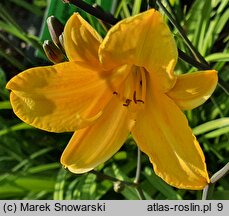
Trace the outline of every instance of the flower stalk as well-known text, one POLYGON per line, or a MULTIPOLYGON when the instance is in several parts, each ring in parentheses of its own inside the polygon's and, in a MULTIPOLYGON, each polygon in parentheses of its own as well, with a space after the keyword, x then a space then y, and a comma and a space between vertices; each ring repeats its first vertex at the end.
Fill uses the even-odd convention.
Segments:
POLYGON ((74 5, 80 8, 86 12, 94 16, 99 19, 103 20, 105 22, 113 25, 117 23, 119 20, 114 17, 110 14, 102 10, 101 9, 101 8, 91 6, 91 5, 81 0, 63 0, 64 3, 69 3, 74 5))
POLYGON ((229 161, 225 166, 214 174, 210 179, 210 184, 209 184, 204 188, 202 196, 202 200, 207 200, 211 199, 211 195, 212 196, 215 184, 217 182, 229 173, 229 161))
POLYGON ((136 191, 138 195, 141 200, 145 200, 145 197, 143 191, 140 186, 140 182, 141 166, 141 151, 139 147, 137 150, 137 163, 136 174, 134 182, 137 186, 136 187, 136 191))

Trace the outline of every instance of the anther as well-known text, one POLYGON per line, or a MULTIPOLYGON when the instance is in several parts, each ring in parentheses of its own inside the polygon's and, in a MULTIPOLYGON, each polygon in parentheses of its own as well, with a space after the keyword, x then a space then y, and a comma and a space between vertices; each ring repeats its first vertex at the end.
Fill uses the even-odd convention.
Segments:
POLYGON ((119 94, 115 91, 114 90, 113 95, 117 95, 119 94))
POLYGON ((144 104, 144 101, 139 99, 140 100, 136 100, 136 102, 140 102, 144 104))
POLYGON ((136 91, 134 91, 133 96, 134 103, 137 104, 139 102, 143 103, 144 105, 144 101, 140 99, 136 99, 136 91))
POLYGON ((129 104, 130 104, 132 100, 130 99, 126 99, 125 104, 124 102, 123 106, 129 106, 129 104))

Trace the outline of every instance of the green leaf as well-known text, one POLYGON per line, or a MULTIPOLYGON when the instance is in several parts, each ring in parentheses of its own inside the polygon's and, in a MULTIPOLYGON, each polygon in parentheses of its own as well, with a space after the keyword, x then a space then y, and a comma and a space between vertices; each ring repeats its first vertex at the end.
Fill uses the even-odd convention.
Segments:
POLYGON ((207 1, 195 1, 194 2, 187 15, 186 16, 186 21, 185 25, 188 26, 188 30, 189 36, 191 40, 192 41, 194 46, 197 46, 198 44, 199 37, 201 28, 200 24, 201 22, 203 6, 207 2, 209 3, 209 0, 205 0, 207 1))
POLYGON ((194 128, 193 129, 193 133, 196 135, 202 134, 210 131, 213 130, 223 127, 229 126, 229 117, 224 117, 226 118, 222 118, 210 121, 200 125, 194 128))
POLYGON ((207 53, 208 48, 210 50, 217 39, 218 39, 219 35, 225 26, 229 18, 229 9, 225 10, 223 13, 224 7, 225 9, 228 3, 228 1, 227 0, 225 1, 221 1, 221 3, 214 17, 213 19, 212 17, 210 24, 209 22, 208 30, 206 33, 205 37, 202 44, 202 51, 203 53, 207 53))
POLYGON ((39 15, 37 16, 41 16, 43 15, 43 11, 42 11, 36 6, 27 2, 24 0, 10 0, 10 1, 23 8, 29 11, 34 14, 39 15))
POLYGON ((198 30, 197 34, 200 36, 196 38, 196 40, 198 44, 198 49, 202 55, 206 55, 205 54, 202 48, 203 47, 203 43, 206 39, 205 37, 208 30, 210 20, 211 16, 212 9, 211 4, 211 0, 205 0, 204 3, 203 7, 203 11, 199 16, 200 21, 198 25, 196 25, 196 26, 198 30))
POLYGON ((12 107, 9 101, 2 101, 4 102, 0 102, 0 110, 3 109, 12 109, 12 107))
POLYGON ((208 62, 212 62, 221 61, 228 62, 229 60, 229 53, 214 53, 209 55, 205 58, 208 62))
POLYGON ((130 17, 131 13, 130 15, 130 12, 128 8, 128 5, 129 1, 127 0, 123 0, 120 2, 115 14, 115 17, 118 17, 119 15, 123 18, 130 17))
POLYGON ((6 59, 10 63, 16 67, 20 70, 25 70, 26 68, 22 63, 12 56, 10 55, 8 55, 5 53, 6 52, 0 49, 0 56, 6 59))
POLYGON ((141 8, 142 0, 135 0, 134 3, 132 11, 132 16, 138 14, 139 13, 141 8))
MULTIPOLYGON (((26 176, 27 177, 12 175, 8 175, 5 179, 4 177, 4 182, 0 184, 0 195, 1 199, 4 198, 14 198, 17 196, 25 195, 32 192, 37 193, 42 192, 40 191, 52 192, 54 187, 54 182, 55 182, 53 178, 45 177, 26 176)), ((0 178, 2 177, 1 175, 0 178)))
POLYGON ((212 199, 215 200, 228 200, 229 196, 229 190, 225 190, 223 191, 217 191, 213 193, 213 195, 212 199))
POLYGON ((47 171, 60 168, 61 164, 60 166, 60 163, 58 163, 54 162, 56 163, 52 163, 44 164, 40 165, 29 168, 27 172, 33 174, 47 171))
POLYGON ((96 181, 96 176, 90 173, 84 175, 85 179, 84 177, 83 181, 80 181, 80 183, 77 188, 80 193, 79 192, 79 197, 77 198, 84 200, 89 200, 94 199, 96 191, 96 189, 97 185, 95 179, 96 181))
POLYGON ((82 200, 96 200, 100 199, 103 195, 107 193, 107 191, 113 186, 107 181, 103 181, 100 183, 99 183, 96 181, 97 179, 96 175, 95 175, 91 173, 85 173, 87 174, 78 175, 74 175, 75 179, 70 183, 67 189, 66 195, 66 199, 70 197, 73 199, 82 200))
POLYGON ((76 178, 72 181, 71 181, 66 189, 65 201, 66 200, 73 200, 78 198, 76 196, 76 198, 72 195, 74 195, 74 191, 76 187, 76 186, 78 183, 80 179, 81 178, 76 178))
MULTIPOLYGON (((121 170, 117 165, 113 163, 112 166, 113 167, 109 167, 104 170, 104 173, 110 176, 112 176, 120 180, 128 181, 131 182, 131 179, 124 173, 121 170)), ((124 190, 122 191, 121 192, 121 193, 126 199, 131 200, 139 200, 139 198, 136 192, 135 188, 134 188, 130 186, 125 186, 124 190)))
POLYGON ((14 167, 14 168, 10 171, 15 172, 19 170, 23 167, 25 167, 28 163, 29 165, 30 160, 32 160, 36 159, 36 158, 46 154, 54 148, 48 147, 41 149, 35 152, 29 156, 30 157, 23 160, 14 167))
MULTIPOLYGON (((217 13, 221 16, 220 17, 218 21, 216 26, 215 31, 216 34, 220 34, 220 32, 221 32, 228 21, 229 17, 229 7, 222 15, 222 11, 220 11, 217 13)), ((223 1, 222 3, 223 7, 224 6, 227 6, 224 4, 224 5, 223 4, 223 1)), ((226 2, 224 0, 224 3, 226 2)), ((221 9, 220 7, 219 10, 221 9)), ((227 3, 228 5, 228 2, 227 3)))
POLYGON ((0 136, 6 135, 6 134, 11 132, 14 131, 23 130, 30 129, 34 129, 34 128, 24 123, 20 123, 18 124, 17 124, 11 127, 4 129, 0 130, 0 136))
POLYGON ((12 27, 16 29, 19 32, 23 32, 23 29, 19 26, 14 17, 12 17, 12 15, 7 11, 2 3, 0 3, 0 16, 2 19, 3 20, 12 27))
POLYGON ((2 67, 0 67, 0 87, 1 89, 5 88, 6 83, 7 81, 6 80, 6 76, 4 70, 3 71, 2 67))
POLYGON ((204 137, 209 139, 212 138, 218 137, 225 134, 229 134, 229 126, 228 126, 226 127, 225 127, 215 130, 204 135, 204 137))
POLYGON ((111 11, 112 6, 113 2, 114 1, 100 0, 96 0, 96 3, 102 7, 105 11, 111 11))
POLYGON ((182 198, 172 187, 167 184, 159 177, 153 172, 151 168, 147 167, 146 167, 144 171, 144 175, 153 187, 154 187, 162 193, 167 199, 179 200, 183 199, 182 198))
POLYGON ((64 198, 64 187, 66 183, 66 181, 67 171, 61 168, 58 173, 57 176, 57 177, 54 188, 53 199, 56 200, 63 200, 64 198))

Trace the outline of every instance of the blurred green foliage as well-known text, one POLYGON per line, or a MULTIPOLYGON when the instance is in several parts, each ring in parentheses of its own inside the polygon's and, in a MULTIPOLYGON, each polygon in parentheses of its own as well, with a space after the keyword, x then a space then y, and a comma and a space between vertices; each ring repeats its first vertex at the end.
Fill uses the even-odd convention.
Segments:
MULTIPOLYGON (((42 22, 45 22, 46 8, 49 4, 46 0, 35 0, 27 1, 12 0, 8 1, 1 1, 0 6, 0 92, 0 199, 133 199, 139 199, 136 191, 133 187, 125 185, 117 194, 113 189, 115 183, 91 173, 80 175, 74 175, 63 169, 58 160, 72 134, 54 134, 35 129, 21 122, 13 113, 9 102, 9 92, 5 89, 6 81, 24 69, 37 65, 43 65, 52 64, 45 60, 37 58, 34 51, 38 50, 42 51, 41 41, 38 37, 42 22), (28 20, 32 17, 38 21, 32 26, 22 20, 28 20), (35 33, 31 33, 30 28, 35 28, 35 33)), ((195 0, 191 1, 173 0, 162 2, 182 27, 193 44, 210 64, 212 68, 217 69, 224 82, 229 83, 229 7, 228 0, 207 0, 203 1, 195 0)), ((225 165, 229 160, 229 97, 222 89, 218 87, 211 98, 202 106, 186 113, 189 122, 205 153, 209 172, 213 174, 225 165)), ((146 199, 201 199, 201 191, 178 190, 168 185, 156 176, 147 157, 143 155, 141 161, 142 165, 140 182, 146 199)), ((137 147, 130 136, 121 150, 108 161, 97 168, 96 171, 122 180, 131 182, 134 180, 137 161, 137 147)), ((101 0, 88 0, 89 4, 96 3, 104 9, 119 18, 124 18, 147 9, 147 1, 139 0, 115 0, 111 1, 101 0)), ((227 175, 216 184, 212 199, 229 199, 229 183, 227 175)), ((81 11, 83 15, 103 36, 106 32, 104 26, 93 17, 81 11)), ((176 29, 170 26, 173 32, 179 48, 186 53, 191 53, 176 29)), ((197 69, 180 60, 176 69, 176 73, 187 73, 197 69)))

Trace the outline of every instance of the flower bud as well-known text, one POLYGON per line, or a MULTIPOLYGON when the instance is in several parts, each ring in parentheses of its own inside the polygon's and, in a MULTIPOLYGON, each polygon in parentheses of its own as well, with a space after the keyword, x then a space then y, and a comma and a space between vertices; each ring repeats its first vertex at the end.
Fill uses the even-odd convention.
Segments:
POLYGON ((59 47, 60 45, 59 37, 62 33, 64 29, 64 25, 55 17, 53 16, 51 16, 47 18, 47 24, 49 32, 53 42, 59 47))
POLYGON ((125 185, 120 181, 116 181, 118 182, 114 182, 113 188, 115 192, 119 193, 123 191, 125 187, 125 185))
POLYGON ((62 51, 63 52, 65 53, 64 40, 63 34, 65 33, 63 33, 59 36, 60 48, 62 51))
POLYGON ((59 63, 64 61, 65 57, 61 50, 51 41, 47 40, 43 42, 43 48, 48 59, 55 64, 59 63))

